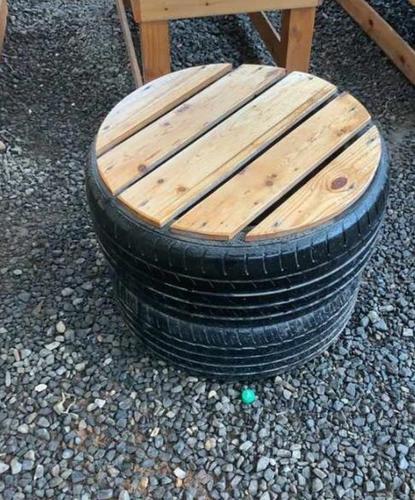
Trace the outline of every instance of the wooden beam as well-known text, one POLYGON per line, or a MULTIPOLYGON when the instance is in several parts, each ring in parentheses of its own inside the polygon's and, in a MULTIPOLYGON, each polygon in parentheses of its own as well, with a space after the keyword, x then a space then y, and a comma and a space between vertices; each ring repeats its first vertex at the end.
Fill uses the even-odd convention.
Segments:
POLYGON ((141 8, 141 0, 126 0, 129 2, 131 10, 132 10, 133 17, 135 22, 138 23, 141 21, 141 14, 140 16, 141 8))
POLYGON ((127 19, 125 8, 125 4, 123 0, 116 0, 116 6, 119 18, 123 35, 127 49, 131 69, 134 81, 137 88, 143 85, 141 73, 137 59, 136 53, 127 19))
POLYGON ((336 0, 345 10, 361 27, 367 34, 384 52, 390 59, 411 82, 415 85, 415 50, 406 42, 399 35, 365 0, 336 0))
POLYGON ((257 30, 265 45, 271 54, 274 60, 277 64, 281 64, 281 44, 280 46, 281 39, 279 34, 275 28, 270 21, 267 15, 263 12, 255 12, 249 14, 251 20, 253 24, 257 30))
POLYGON ((2 52, 6 29, 7 21, 8 9, 7 0, 0 0, 0 57, 2 52))
POLYGON ((148 82, 170 72, 170 48, 169 25, 167 20, 161 20, 163 21, 141 22, 140 27, 141 49, 143 69, 144 81, 148 82))
POLYGON ((238 14, 244 12, 253 12, 274 10, 311 7, 315 7, 321 4, 321 0, 218 0, 132 0, 134 10, 134 2, 139 3, 139 17, 138 21, 148 21, 187 18, 231 14, 238 14))
POLYGON ((316 11, 315 7, 309 8, 284 10, 282 16, 281 39, 281 54, 282 56, 281 65, 286 68, 288 72, 295 71, 301 71, 308 72, 310 61, 316 11))

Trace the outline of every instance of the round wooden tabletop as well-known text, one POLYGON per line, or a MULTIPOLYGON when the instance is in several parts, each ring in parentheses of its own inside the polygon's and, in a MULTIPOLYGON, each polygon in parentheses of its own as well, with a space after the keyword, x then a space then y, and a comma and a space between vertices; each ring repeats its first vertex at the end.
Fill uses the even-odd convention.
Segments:
POLYGON ((280 68, 245 64, 234 70, 228 63, 191 68, 167 75, 140 88, 121 101, 106 117, 97 135, 96 148, 98 171, 109 192, 140 219, 158 228, 167 226, 170 230, 194 237, 227 241, 241 234, 248 242, 301 231, 326 222, 350 207, 365 191, 373 179, 380 161, 382 148, 380 135, 365 107, 348 93, 339 93, 336 86, 318 77, 298 72, 287 74, 280 68))

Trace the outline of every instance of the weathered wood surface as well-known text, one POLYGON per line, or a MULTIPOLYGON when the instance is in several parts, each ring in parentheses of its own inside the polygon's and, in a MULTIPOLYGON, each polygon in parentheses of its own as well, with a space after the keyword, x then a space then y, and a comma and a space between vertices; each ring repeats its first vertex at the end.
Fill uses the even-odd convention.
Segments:
POLYGON ((247 234, 246 240, 251 241, 260 239, 277 237, 284 234, 300 232, 323 223, 341 214, 361 196, 370 184, 375 174, 380 161, 381 151, 381 140, 377 127, 373 127, 355 142, 291 196, 279 207, 247 234))
POLYGON ((140 130, 156 119, 170 111, 206 87, 232 70, 232 66, 228 64, 218 64, 191 68, 176 72, 144 86, 130 94, 114 107, 101 125, 97 138, 96 150, 99 156, 116 145, 140 130))
POLYGON ((191 233, 204 238, 230 240, 269 207, 292 189, 334 152, 364 127, 371 120, 368 112, 358 101, 348 94, 343 94, 307 120, 265 153, 179 219, 171 226, 174 230, 191 233))
POLYGON ((178 152, 241 107, 284 75, 284 71, 280 69, 253 65, 244 65, 217 81, 157 120, 98 158, 98 166, 102 177, 109 188, 113 193, 118 192, 178 152))
POLYGON ((119 201, 138 218, 156 227, 165 227, 188 236, 218 240, 230 240, 241 234, 248 241, 278 237, 283 234, 297 232, 326 222, 345 210, 363 194, 372 181, 379 163, 382 147, 379 133, 363 105, 347 93, 339 95, 336 87, 322 79, 300 72, 287 73, 278 67, 243 66, 233 72, 228 65, 216 65, 172 74, 138 90, 124 100, 111 112, 98 133, 97 144, 104 151, 98 158, 98 169, 102 180, 119 201))
POLYGON ((228 177, 237 169, 248 162, 255 155, 262 151, 282 134, 328 98, 336 91, 336 87, 324 80, 301 73, 293 73, 272 87, 208 133, 121 194, 120 199, 131 209, 142 217, 161 227, 203 195, 228 177))
POLYGON ((157 20, 155 21, 142 22, 140 26, 140 32, 141 54, 143 69, 144 81, 149 82, 161 76, 169 73, 171 65, 169 24, 167 20, 157 20))

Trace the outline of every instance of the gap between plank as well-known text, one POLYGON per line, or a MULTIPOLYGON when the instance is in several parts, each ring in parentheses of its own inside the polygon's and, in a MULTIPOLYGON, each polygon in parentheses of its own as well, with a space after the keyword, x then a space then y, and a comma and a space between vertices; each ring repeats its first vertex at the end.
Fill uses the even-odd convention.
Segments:
MULTIPOLYGON (((314 108, 311 108, 304 117, 303 117, 297 122, 292 125, 283 133, 264 148, 245 160, 238 168, 227 177, 217 184, 213 186, 196 200, 195 200, 189 205, 185 207, 172 218, 164 227, 178 233, 180 232, 170 228, 171 226, 177 220, 188 212, 222 186, 240 173, 244 169, 274 146, 288 135, 294 130, 318 112, 324 107, 339 96, 340 92, 338 90, 334 93, 327 96, 326 100, 314 108)), ((132 210, 127 206, 126 204, 127 209, 132 210)))
MULTIPOLYGON (((163 158, 157 161, 152 164, 152 169, 142 174, 139 178, 135 178, 128 182, 121 188, 113 191, 113 196, 117 197, 137 182, 156 170, 160 166, 167 161, 173 158, 185 149, 242 109, 274 86, 284 80, 288 76, 285 74, 266 85, 261 89, 255 91, 235 108, 224 114, 210 124, 200 134, 195 134, 189 142, 185 141, 178 149, 166 154, 163 158)), ((281 69, 281 68, 270 66, 270 68, 281 69)), ((228 76, 232 73, 229 73, 224 76, 228 76)), ((216 83, 220 80, 217 80, 212 83, 216 83)), ((199 94, 194 94, 193 98, 199 94)), ((174 111, 174 108, 168 112, 174 111)), ((146 128, 145 126, 140 132, 146 128)))

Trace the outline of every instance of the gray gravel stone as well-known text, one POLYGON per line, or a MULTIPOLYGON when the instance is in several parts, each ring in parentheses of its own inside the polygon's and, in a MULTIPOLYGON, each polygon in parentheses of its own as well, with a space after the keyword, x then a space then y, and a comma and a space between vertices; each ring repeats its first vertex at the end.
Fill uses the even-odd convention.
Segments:
POLYGON ((10 463, 11 469, 12 474, 14 475, 19 474, 22 470, 22 464, 15 456, 11 461, 10 463))
POLYGON ((7 471, 8 471, 10 467, 9 465, 4 463, 5 462, 0 462, 0 474, 2 474, 7 471))
POLYGON ((264 471, 268 466, 270 461, 268 457, 262 457, 258 460, 256 469, 258 473, 259 472, 264 471))

